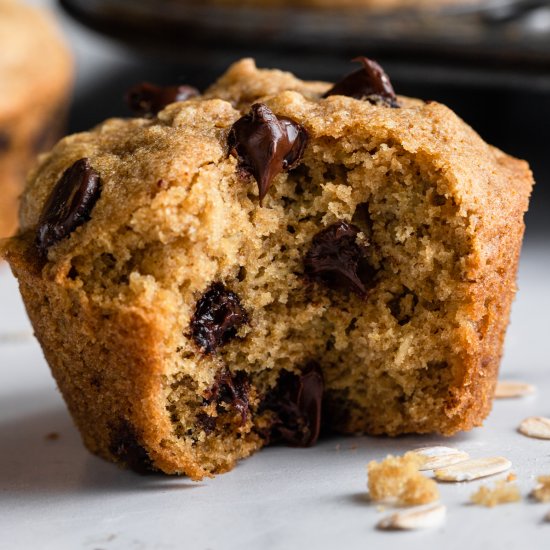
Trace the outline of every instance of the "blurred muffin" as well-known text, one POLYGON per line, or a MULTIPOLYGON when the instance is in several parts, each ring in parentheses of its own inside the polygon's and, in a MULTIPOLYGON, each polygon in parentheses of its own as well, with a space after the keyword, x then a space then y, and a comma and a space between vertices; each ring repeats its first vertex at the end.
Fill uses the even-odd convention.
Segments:
POLYGON ((60 136, 67 107, 73 72, 72 59, 54 23, 44 11, 23 5, 13 0, 0 0, 0 109, 0 238, 11 235, 17 227, 18 197, 21 191, 26 173, 37 153, 50 147, 60 136))

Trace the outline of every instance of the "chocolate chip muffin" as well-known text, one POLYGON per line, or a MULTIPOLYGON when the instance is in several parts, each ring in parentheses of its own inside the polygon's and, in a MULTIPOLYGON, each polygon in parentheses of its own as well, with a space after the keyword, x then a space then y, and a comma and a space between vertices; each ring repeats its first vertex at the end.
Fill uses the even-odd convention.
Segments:
POLYGON ((2 99, 0 106, 0 238, 14 233, 17 222, 18 197, 22 191, 25 175, 38 152, 51 148, 60 136, 72 78, 72 63, 71 58, 53 23, 47 14, 40 10, 23 5, 11 0, 0 0, 0 95, 2 99))
MULTIPOLYGON (((108 120, 92 131, 64 138, 32 173, 22 199, 20 232, 3 246, 17 279, 33 326, 55 378, 90 451, 141 471, 156 470, 199 478, 230 470, 237 461, 269 443, 312 446, 321 431, 352 434, 454 433, 480 425, 490 409, 507 324, 532 178, 527 164, 489 146, 445 105, 396 96, 387 75, 376 62, 359 57, 360 67, 335 85, 303 81, 278 70, 258 70, 252 60, 239 61, 205 93, 162 107, 162 89, 149 85, 135 88, 130 96, 144 117, 108 120)), ((164 99, 171 102, 180 91, 173 88, 164 99)))

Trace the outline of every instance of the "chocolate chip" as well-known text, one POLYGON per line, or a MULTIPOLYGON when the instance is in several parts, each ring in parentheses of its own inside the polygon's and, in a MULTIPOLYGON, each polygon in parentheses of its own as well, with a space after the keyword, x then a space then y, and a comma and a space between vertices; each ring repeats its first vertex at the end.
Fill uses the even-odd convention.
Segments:
POLYGON ((293 169, 301 160, 308 138, 305 128, 296 122, 285 117, 277 117, 265 104, 253 104, 250 113, 242 117, 233 124, 228 136, 228 146, 230 154, 237 158, 239 169, 250 174, 256 179, 259 190, 260 206, 274 179, 281 172, 293 169))
POLYGON ((9 150, 11 142, 10 136, 5 132, 0 130, 0 152, 4 152, 8 150, 9 150))
POLYGON ((198 301, 191 322, 191 335, 204 353, 209 354, 215 352, 217 348, 226 343, 236 336, 237 330, 240 326, 248 322, 248 316, 237 295, 224 287, 222 283, 213 283, 198 301))
POLYGON ((366 57, 361 56, 352 60, 363 64, 363 68, 356 71, 346 76, 339 82, 334 85, 329 91, 324 94, 325 98, 332 95, 342 95, 352 97, 358 99, 366 99, 374 104, 383 103, 391 107, 396 108, 400 106, 398 102, 393 88, 388 76, 382 68, 377 62, 366 57))
POLYGON ((320 281, 332 288, 346 287, 352 290, 362 297, 367 296, 367 288, 366 284, 372 275, 371 271, 366 261, 366 252, 367 244, 357 244, 357 236, 360 231, 356 226, 343 221, 331 225, 314 236, 309 249, 304 258, 304 272, 312 279, 320 281))
POLYGON ((316 363, 310 362, 300 374, 295 374, 284 370, 280 375, 275 390, 271 392, 266 399, 262 408, 274 412, 274 417, 271 432, 271 441, 283 441, 292 446, 307 447, 313 445, 317 441, 321 427, 321 416, 324 381, 321 369, 316 363))
POLYGON ((36 242, 41 255, 45 255, 49 247, 66 237, 78 227, 90 219, 90 213, 101 194, 101 181, 97 172, 91 166, 88 158, 82 158, 69 167, 63 174, 51 192, 45 204, 39 221, 36 242))
POLYGON ((190 98, 200 95, 199 91, 194 87, 186 85, 158 86, 147 82, 143 82, 129 89, 125 97, 126 103, 133 112, 140 116, 150 116, 155 115, 168 105, 175 102, 184 101, 190 98))
POLYGON ((125 464, 131 469, 141 474, 147 474, 155 471, 151 458, 139 442, 137 433, 133 425, 125 419, 121 419, 116 425, 111 426, 111 432, 109 450, 112 455, 125 464))
POLYGON ((250 387, 247 375, 242 370, 233 375, 226 367, 216 375, 214 384, 205 397, 205 404, 208 405, 214 402, 218 405, 220 413, 224 412, 222 404, 228 404, 239 412, 241 416, 241 425, 245 424, 247 420, 249 411, 249 393, 250 387))

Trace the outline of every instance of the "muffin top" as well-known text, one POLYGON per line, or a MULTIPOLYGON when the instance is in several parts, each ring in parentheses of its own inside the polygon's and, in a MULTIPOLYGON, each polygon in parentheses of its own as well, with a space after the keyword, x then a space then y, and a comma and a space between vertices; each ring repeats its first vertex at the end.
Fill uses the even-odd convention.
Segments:
MULTIPOLYGON (((398 96, 399 108, 341 95, 323 96, 331 86, 327 83, 302 81, 287 72, 257 69, 252 59, 245 59, 236 63, 203 95, 169 105, 152 118, 109 119, 91 131, 66 137, 46 156, 31 176, 23 196, 20 215, 22 232, 36 228, 48 196, 65 171, 79 159, 85 158, 101 177, 102 187, 101 196, 93 208, 92 219, 77 230, 71 239, 65 239, 49 250, 50 258, 79 246, 95 246, 104 239, 108 240, 122 227, 130 225, 140 232, 150 233, 147 239, 164 242, 179 238, 182 232, 202 231, 205 194, 209 192, 212 201, 214 190, 200 189, 202 179, 197 175, 212 171, 236 175, 223 193, 242 196, 242 205, 248 205, 247 195, 257 193, 256 185, 248 180, 237 177, 237 159, 229 154, 227 140, 232 125, 256 103, 261 102, 278 116, 287 117, 302 125, 309 135, 308 154, 315 154, 316 143, 339 142, 339 147, 352 151, 361 148, 375 136, 382 146, 396 146, 416 156, 420 165, 439 173, 454 187, 452 193, 466 215, 484 212, 484 218, 500 217, 511 209, 521 208, 525 211, 532 180, 526 163, 512 158, 486 143, 465 123, 444 105, 398 96)), ((283 181, 285 173, 275 177, 283 181)))

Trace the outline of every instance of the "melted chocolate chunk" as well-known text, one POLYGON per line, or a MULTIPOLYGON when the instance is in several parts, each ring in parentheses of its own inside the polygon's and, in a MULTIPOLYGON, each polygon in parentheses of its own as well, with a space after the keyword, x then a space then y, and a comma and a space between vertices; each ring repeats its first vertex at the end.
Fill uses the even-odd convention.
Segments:
POLYGON ((356 71, 343 78, 340 82, 336 83, 329 91, 324 94, 325 98, 332 95, 342 95, 352 97, 358 99, 366 99, 374 104, 382 102, 391 107, 396 108, 400 106, 398 102, 392 85, 386 73, 378 63, 366 57, 358 57, 352 60, 363 64, 363 68, 356 71))
POLYGON ((263 410, 270 410, 275 414, 271 430, 271 440, 276 441, 283 441, 291 446, 306 447, 316 444, 321 428, 321 416, 324 381, 322 371, 316 363, 310 362, 301 374, 295 374, 284 370, 280 376, 276 388, 267 398, 263 406, 263 410))
MULTIPOLYGON (((246 373, 239 371, 233 375, 226 367, 216 377, 214 384, 205 397, 205 404, 209 405, 214 402, 218 405, 218 412, 223 413, 224 411, 222 404, 228 404, 239 412, 241 416, 241 425, 245 424, 247 420, 249 411, 249 393, 250 385, 246 373)), ((207 417, 214 421, 215 428, 215 418, 207 417)))
POLYGON ((366 280, 371 276, 370 269, 366 261, 366 245, 357 244, 357 236, 360 231, 356 226, 343 221, 331 225, 314 236, 309 250, 304 259, 304 271, 310 278, 321 281, 331 288, 347 287, 364 298, 367 294, 366 280))
POLYGON ((228 146, 230 154, 237 158, 239 169, 251 174, 258 182, 260 206, 274 179, 281 172, 290 170, 297 166, 301 160, 308 138, 306 130, 299 124, 285 117, 277 117, 265 104, 253 104, 250 113, 237 120, 232 127, 228 136, 228 146))
POLYGON ((209 354, 215 352, 217 348, 226 343, 236 336, 237 330, 240 326, 248 322, 248 316, 237 295, 224 287, 222 283, 213 283, 198 301, 191 322, 191 335, 204 353, 209 354))
POLYGON ((140 116, 151 116, 155 115, 162 110, 169 104, 180 101, 184 101, 190 98, 200 95, 199 91, 194 87, 186 85, 158 86, 147 82, 143 82, 129 89, 125 97, 127 104, 131 110, 140 116))
POLYGON ((135 428, 125 419, 121 419, 119 423, 111 427, 111 439, 109 449, 110 453, 133 470, 141 474, 146 474, 156 471, 150 458, 147 452, 139 443, 137 434, 135 428))
POLYGON ((36 241, 39 252, 44 256, 49 247, 66 237, 78 227, 90 219, 90 214, 101 193, 101 181, 99 175, 91 166, 87 158, 81 158, 66 170, 51 192, 46 202, 41 215, 38 226, 36 241))

